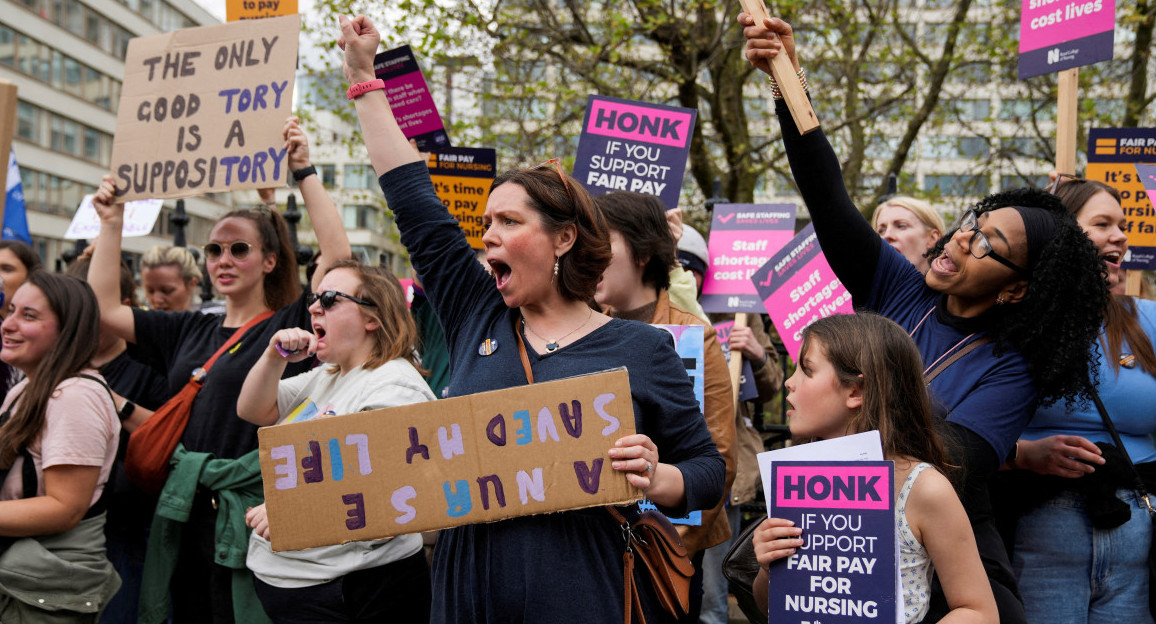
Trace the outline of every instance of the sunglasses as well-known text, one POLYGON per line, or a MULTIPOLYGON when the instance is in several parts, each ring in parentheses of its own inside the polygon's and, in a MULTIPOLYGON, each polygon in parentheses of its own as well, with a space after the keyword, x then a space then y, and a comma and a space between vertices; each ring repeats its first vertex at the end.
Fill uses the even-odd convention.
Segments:
POLYGON ((341 292, 332 290, 328 290, 320 293, 308 293, 307 300, 308 305, 312 305, 315 301, 319 301, 320 305, 323 310, 330 310, 336 303, 339 296, 350 300, 360 305, 371 307, 376 307, 373 302, 341 292))
POLYGON ((1063 183, 1067 182, 1074 183, 1082 183, 1087 181, 1086 179, 1070 174, 1064 174, 1062 173, 1057 175, 1056 179, 1045 189, 1048 193, 1055 194, 1063 183))
POLYGON ((561 162, 559 158, 555 157, 533 166, 531 169, 534 170, 553 165, 565 187, 572 203, 574 201, 574 197, 568 181, 568 177, 564 172, 561 166, 561 162))
POLYGON ((1030 275, 1028 271, 1020 267, 994 251, 989 239, 978 227, 978 216, 975 210, 968 210, 962 217, 959 230, 964 233, 973 232, 970 247, 970 254, 977 259, 981 259, 985 257, 990 257, 1005 266, 1025 276, 1030 275))
POLYGON ((226 246, 216 242, 210 242, 203 247, 204 254, 208 260, 215 261, 221 257, 226 249, 233 258, 237 260, 241 260, 248 256, 251 251, 253 246, 249 243, 244 241, 233 241, 226 246))

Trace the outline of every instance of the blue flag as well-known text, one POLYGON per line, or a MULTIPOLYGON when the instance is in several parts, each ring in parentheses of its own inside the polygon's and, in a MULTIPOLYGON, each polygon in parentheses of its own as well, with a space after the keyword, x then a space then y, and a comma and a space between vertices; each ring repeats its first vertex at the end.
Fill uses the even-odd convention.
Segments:
POLYGON ((19 240, 30 245, 32 243, 28 227, 20 173, 13 150, 10 151, 6 189, 6 199, 3 220, 2 239, 19 240))

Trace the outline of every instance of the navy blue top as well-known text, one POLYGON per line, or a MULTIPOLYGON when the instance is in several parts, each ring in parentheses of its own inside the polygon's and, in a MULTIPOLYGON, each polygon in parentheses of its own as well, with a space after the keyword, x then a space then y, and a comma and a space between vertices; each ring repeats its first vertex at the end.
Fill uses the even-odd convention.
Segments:
MULTIPOLYGON (((603 509, 596 508, 521 518, 444 530, 439 536, 434 552, 432 622, 544 622, 579 616, 582 621, 621 621, 623 610, 622 555, 625 547, 620 530, 603 509)), ((425 165, 419 162, 403 165, 382 176, 379 181, 416 270, 446 332, 451 364, 450 395, 457 396, 527 384, 514 333, 521 313, 505 305, 492 278, 477 261, 460 228, 436 196, 425 165), (497 346, 490 355, 480 355, 479 348, 487 339, 497 346)), ((724 493, 725 464, 711 439, 690 382, 668 333, 641 323, 616 319, 553 353, 539 354, 527 345, 535 381, 548 381, 625 366, 628 370, 637 430, 650 436, 658 448, 660 461, 679 467, 685 483, 686 503, 682 508, 663 510, 672 516, 714 506, 724 493)), ((643 572, 635 571, 648 621, 665 621, 643 572)))

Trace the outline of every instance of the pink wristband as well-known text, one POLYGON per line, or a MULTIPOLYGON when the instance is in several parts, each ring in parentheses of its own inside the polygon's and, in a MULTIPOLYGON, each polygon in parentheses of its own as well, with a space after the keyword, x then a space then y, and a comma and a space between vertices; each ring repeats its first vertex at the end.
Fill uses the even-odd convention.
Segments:
POLYGON ((355 84, 350 87, 347 92, 348 99, 353 100, 367 92, 379 89, 385 90, 385 83, 381 78, 369 81, 355 84))

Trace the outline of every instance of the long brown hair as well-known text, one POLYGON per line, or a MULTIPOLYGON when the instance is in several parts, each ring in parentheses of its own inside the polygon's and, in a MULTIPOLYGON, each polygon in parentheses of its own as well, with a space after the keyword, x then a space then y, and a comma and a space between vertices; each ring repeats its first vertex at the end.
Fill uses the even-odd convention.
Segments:
POLYGON ((222 217, 218 222, 231 217, 247 219, 254 223, 258 231, 261 254, 273 253, 276 257, 276 263, 272 271, 264 276, 263 282, 265 303, 268 308, 275 311, 291 303, 301 295, 302 289, 298 274, 298 266, 295 253, 290 244, 287 224, 279 212, 265 208, 235 210, 222 217))
MULTIPOLYGON (((1101 336, 1101 344, 1105 351, 1105 356, 1115 373, 1119 372, 1123 343, 1127 343, 1141 369, 1151 375, 1156 376, 1156 354, 1150 339, 1138 322, 1136 304, 1131 296, 1113 296, 1108 299, 1104 312, 1105 330, 1101 336)), ((1102 192, 1108 193, 1119 204, 1122 197, 1116 188, 1095 180, 1063 179, 1053 191, 1058 196, 1072 215, 1077 216, 1087 202, 1095 195, 1102 192)))
MULTIPOLYGON (((353 295, 371 302, 373 306, 358 306, 362 315, 377 322, 378 328, 373 332, 374 344, 370 356, 362 365, 365 370, 374 369, 392 360, 400 358, 410 362, 422 375, 428 373, 421 366, 417 352, 418 332, 415 321, 407 308, 404 290, 396 277, 389 271, 381 267, 368 266, 351 259, 344 259, 336 262, 327 269, 326 274, 339 269, 346 269, 355 273, 360 283, 353 295)), ((335 366, 328 369, 332 374, 340 370, 335 366)))
POLYGON ((55 274, 41 269, 30 272, 25 283, 40 288, 57 319, 58 337, 51 348, 42 358, 29 376, 28 383, 21 395, 9 421, 0 430, 0 467, 11 467, 21 448, 31 443, 43 429, 48 404, 58 385, 89 367, 98 346, 100 315, 96 298, 91 288, 86 282, 71 276, 55 274))
POLYGON ((849 433, 860 433, 872 430, 879 430, 885 458, 904 456, 932 464, 945 474, 952 468, 942 440, 938 433, 923 375, 923 362, 917 347, 906 331, 892 321, 876 314, 860 313, 829 316, 818 320, 804 329, 799 361, 816 342, 821 344, 840 381, 845 387, 858 386, 862 394, 862 405, 852 416, 848 429, 849 433))

